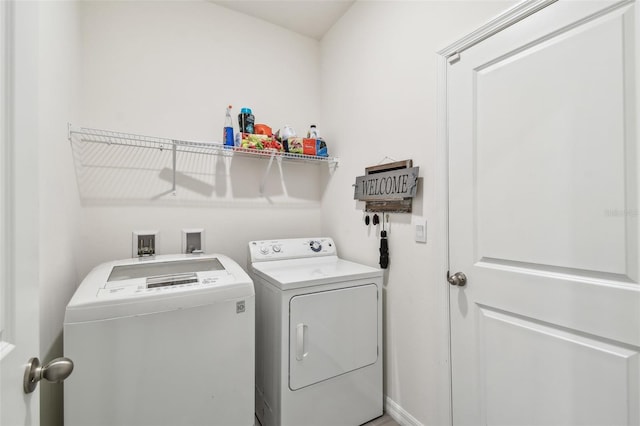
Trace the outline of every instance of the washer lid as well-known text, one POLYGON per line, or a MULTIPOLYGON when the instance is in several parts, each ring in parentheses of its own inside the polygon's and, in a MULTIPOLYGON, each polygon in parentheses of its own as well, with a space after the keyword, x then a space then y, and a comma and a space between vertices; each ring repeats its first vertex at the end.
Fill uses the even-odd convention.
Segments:
POLYGON ((294 259, 253 263, 251 267, 253 272, 258 276, 271 283, 282 290, 319 285, 338 282, 369 278, 373 279, 382 277, 383 271, 380 269, 341 259, 336 256, 328 256, 316 258, 294 259))
POLYGON ((147 314, 223 302, 228 300, 254 297, 253 283, 245 271, 234 261, 225 255, 217 254, 208 255, 164 255, 149 259, 125 259, 102 264, 93 269, 85 278, 76 291, 67 306, 65 314, 65 324, 147 314))
POLYGON ((180 274, 194 274, 200 272, 207 272, 224 271, 226 274, 226 269, 217 257, 194 257, 193 259, 185 258, 169 258, 169 260, 153 262, 139 262, 135 263, 129 262, 121 264, 117 264, 113 266, 107 280, 108 282, 121 281, 130 281, 139 278, 161 277, 172 276, 180 274))

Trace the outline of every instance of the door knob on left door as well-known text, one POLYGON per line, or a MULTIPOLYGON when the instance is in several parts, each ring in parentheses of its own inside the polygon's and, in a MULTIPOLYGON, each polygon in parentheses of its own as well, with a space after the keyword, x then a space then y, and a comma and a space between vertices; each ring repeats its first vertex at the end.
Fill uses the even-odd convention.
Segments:
POLYGON ((448 281, 451 285, 455 286, 459 286, 461 287, 466 285, 466 283, 467 279, 465 274, 461 272, 456 272, 456 273, 448 277, 448 281))
POLYGON ((52 382, 58 383, 63 381, 72 373, 74 366, 73 362, 69 359, 65 357, 56 358, 43 366, 40 365, 40 360, 36 357, 30 359, 25 370, 23 385, 24 392, 28 394, 34 391, 37 386, 37 383, 42 379, 52 382))

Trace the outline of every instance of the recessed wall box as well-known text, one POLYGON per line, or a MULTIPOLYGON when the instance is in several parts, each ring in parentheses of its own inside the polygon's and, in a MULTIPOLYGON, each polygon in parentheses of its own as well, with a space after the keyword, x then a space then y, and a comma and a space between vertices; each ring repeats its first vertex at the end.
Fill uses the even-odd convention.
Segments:
POLYGON ((157 254, 157 248, 159 240, 159 231, 155 230, 151 231, 133 231, 132 236, 132 257, 140 257, 153 256, 157 254))
POLYGON ((182 229, 182 239, 181 252, 188 254, 204 253, 205 249, 205 237, 204 235, 205 231, 201 228, 195 229, 182 229))

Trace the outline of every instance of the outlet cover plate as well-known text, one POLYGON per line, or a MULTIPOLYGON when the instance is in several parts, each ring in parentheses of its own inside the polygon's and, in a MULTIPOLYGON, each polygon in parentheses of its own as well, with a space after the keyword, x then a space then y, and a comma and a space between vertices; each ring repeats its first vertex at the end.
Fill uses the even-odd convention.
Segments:
POLYGON ((414 224, 415 228, 415 242, 422 243, 426 243, 427 241, 427 222, 428 221, 424 220, 419 223, 414 224))

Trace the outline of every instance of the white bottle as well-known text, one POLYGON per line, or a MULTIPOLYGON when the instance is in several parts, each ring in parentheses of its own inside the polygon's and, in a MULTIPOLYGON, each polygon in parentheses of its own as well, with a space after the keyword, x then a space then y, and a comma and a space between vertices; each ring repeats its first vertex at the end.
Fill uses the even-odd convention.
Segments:
POLYGON ((311 124, 309 130, 307 134, 307 138, 318 139, 320 138, 319 130, 318 130, 316 125, 315 124, 311 124))
POLYGON ((291 126, 287 125, 286 125, 280 130, 279 134, 279 138, 280 137, 282 141, 284 141, 291 137, 295 137, 296 135, 295 131, 291 126))

